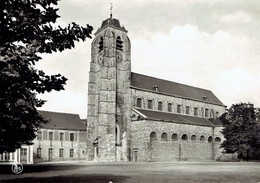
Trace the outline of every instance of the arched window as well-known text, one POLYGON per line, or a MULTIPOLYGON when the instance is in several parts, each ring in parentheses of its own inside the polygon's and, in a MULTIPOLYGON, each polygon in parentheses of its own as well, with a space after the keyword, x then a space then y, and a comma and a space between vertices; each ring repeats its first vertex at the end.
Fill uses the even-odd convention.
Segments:
POLYGON ((215 142, 221 142, 221 139, 218 137, 216 137, 215 140, 215 142))
POLYGON ((181 105, 177 105, 177 113, 181 113, 181 105))
POLYGON ((214 118, 214 112, 211 108, 210 113, 210 118, 214 118))
POLYGON ((194 135, 192 135, 191 138, 192 141, 195 141, 196 140, 196 136, 194 135))
POLYGON ((160 100, 160 102, 158 102, 158 110, 163 110, 163 104, 160 100))
POLYGON ((115 133, 115 142, 116 146, 121 145, 120 136, 120 128, 118 124, 116 124, 115 133))
POLYGON ((202 135, 200 138, 200 141, 205 141, 205 136, 202 135))
POLYGON ((212 142, 213 140, 214 139, 210 136, 209 135, 208 142, 212 142))
POLYGON ((142 99, 141 98, 137 98, 137 100, 136 107, 140 107, 141 109, 142 105, 142 99))
POLYGON ((188 140, 188 136, 185 134, 182 135, 182 140, 188 140))
POLYGON ((153 109, 153 101, 152 100, 148 100, 148 109, 153 109))
POLYGON ((103 37, 101 37, 99 42, 99 46, 98 49, 99 47, 99 52, 103 50, 103 37))
POLYGON ((172 104, 170 103, 168 103, 168 112, 172 112, 172 104))
POLYGON ((156 132, 151 132, 150 135, 150 140, 156 140, 157 138, 156 132))
POLYGON ((194 116, 198 116, 198 108, 195 107, 194 110, 194 116))
POLYGON ((190 114, 190 110, 189 106, 186 106, 186 114, 190 114))
POLYGON ((119 35, 116 40, 116 48, 117 50, 121 50, 122 52, 123 48, 123 44, 122 46, 123 41, 121 39, 119 35))
POLYGON ((172 140, 177 141, 178 140, 178 136, 175 132, 172 136, 172 140))
POLYGON ((165 141, 169 138, 168 137, 167 133, 163 132, 165 133, 162 133, 161 138, 161 140, 165 141))
POLYGON ((216 114, 216 118, 220 117, 219 116, 219 112, 217 110, 216 114))
POLYGON ((205 111, 205 117, 208 118, 209 116, 209 109, 206 108, 205 111))

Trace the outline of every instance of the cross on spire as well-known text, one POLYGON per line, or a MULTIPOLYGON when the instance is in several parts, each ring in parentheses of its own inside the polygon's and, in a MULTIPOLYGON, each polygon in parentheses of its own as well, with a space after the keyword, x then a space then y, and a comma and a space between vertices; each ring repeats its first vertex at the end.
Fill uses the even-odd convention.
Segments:
POLYGON ((113 9, 112 3, 110 3, 111 7, 110 8, 110 18, 112 18, 112 7, 113 9))

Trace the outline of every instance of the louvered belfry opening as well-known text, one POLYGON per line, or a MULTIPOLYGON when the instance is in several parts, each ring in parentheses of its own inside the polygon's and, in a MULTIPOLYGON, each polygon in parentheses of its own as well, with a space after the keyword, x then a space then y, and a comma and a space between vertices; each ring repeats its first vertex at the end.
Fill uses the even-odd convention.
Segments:
POLYGON ((99 52, 103 50, 104 46, 103 45, 103 37, 101 37, 99 43, 99 52))
POLYGON ((121 50, 122 52, 123 48, 123 44, 122 46, 123 41, 121 39, 119 35, 116 40, 116 48, 117 50, 121 50))

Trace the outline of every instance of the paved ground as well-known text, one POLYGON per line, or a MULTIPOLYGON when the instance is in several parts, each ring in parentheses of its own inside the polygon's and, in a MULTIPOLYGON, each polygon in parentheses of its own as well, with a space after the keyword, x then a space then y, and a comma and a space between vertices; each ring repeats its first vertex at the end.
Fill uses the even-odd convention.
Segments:
POLYGON ((198 182, 208 182, 212 183, 217 182, 252 182, 256 183, 260 182, 260 162, 184 162, 150 163, 106 163, 100 164, 94 163, 72 162, 69 164, 46 164, 25 166, 25 170, 23 174, 19 175, 13 175, 5 169, 6 170, 1 169, 0 178, 0 182, 74 182, 107 183, 111 181, 114 183, 130 183, 157 182, 155 183, 164 182, 191 182, 189 183, 198 182))

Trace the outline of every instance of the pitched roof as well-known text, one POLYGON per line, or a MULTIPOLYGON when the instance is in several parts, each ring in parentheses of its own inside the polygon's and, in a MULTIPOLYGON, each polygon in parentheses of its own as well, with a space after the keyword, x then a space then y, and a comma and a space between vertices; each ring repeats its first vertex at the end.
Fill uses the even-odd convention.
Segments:
POLYGON ((195 125, 204 126, 214 126, 218 124, 213 124, 210 119, 198 117, 185 115, 177 114, 173 113, 169 113, 157 111, 148 110, 144 109, 134 109, 140 114, 141 112, 143 119, 154 120, 169 122, 180 123, 195 125))
POLYGON ((49 121, 49 123, 43 124, 42 123, 42 128, 60 129, 69 130, 86 130, 86 126, 84 124, 81 120, 78 114, 60 113, 56 112, 42 111, 38 111, 40 115, 42 115, 45 119, 49 121))
POLYGON ((190 99, 202 101, 224 106, 224 104, 209 90, 199 88, 174 82, 156 78, 155 77, 147 76, 131 72, 131 86, 134 87, 155 92, 154 87, 155 86, 159 87, 158 88, 158 92, 161 93, 177 96, 190 99), (203 99, 203 97, 206 97, 206 100, 203 99))

